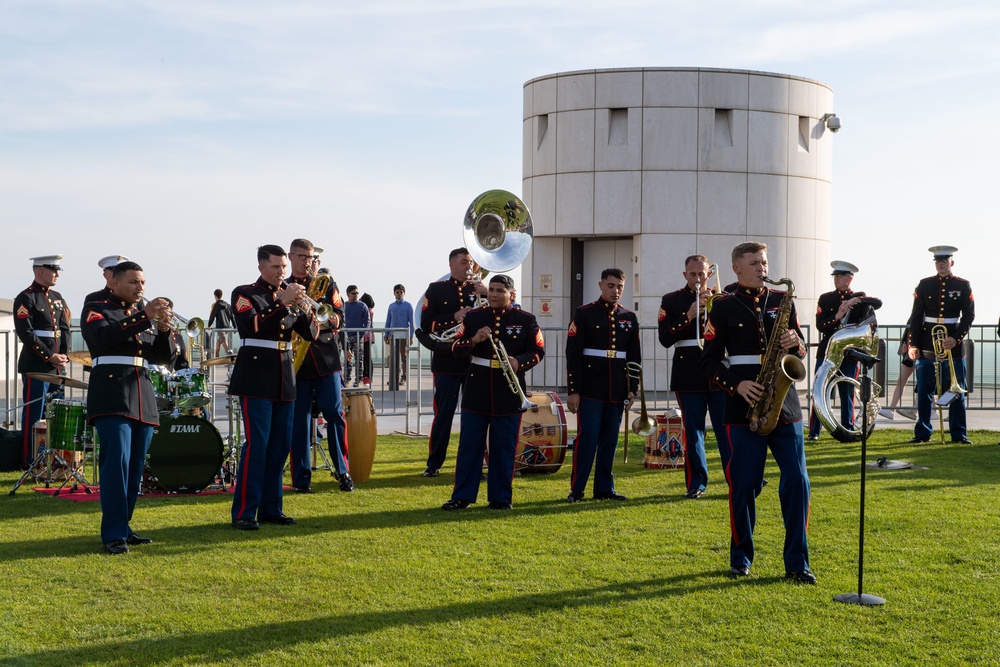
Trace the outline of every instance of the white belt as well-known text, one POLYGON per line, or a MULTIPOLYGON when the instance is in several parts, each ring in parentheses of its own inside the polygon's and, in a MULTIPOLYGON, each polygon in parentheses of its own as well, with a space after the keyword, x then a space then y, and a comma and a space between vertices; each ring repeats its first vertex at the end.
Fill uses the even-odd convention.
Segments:
POLYGON ((500 361, 496 359, 488 359, 476 356, 471 356, 470 360, 472 364, 493 368, 500 368, 500 361))
POLYGON ((43 330, 35 330, 34 333, 37 337, 44 338, 59 338, 59 331, 43 330))
POLYGON ((290 350, 292 346, 290 341, 277 341, 251 338, 242 339, 241 343, 243 346, 254 347, 258 347, 272 349, 276 349, 282 351, 290 350))
POLYGON ((699 345, 699 341, 694 339, 688 339, 675 342, 674 345, 675 348, 690 347, 694 347, 699 345))
POLYGON ((618 350, 609 350, 590 348, 586 348, 582 351, 585 356, 589 356, 605 358, 626 358, 626 352, 618 350))
POLYGON ((761 363, 761 359, 760 355, 731 355, 729 359, 730 366, 743 365, 758 365, 761 363))
POLYGON ((924 316, 924 323, 949 324, 957 324, 960 322, 960 318, 955 317, 953 318, 939 318, 924 316))
POLYGON ((143 367, 148 367, 146 359, 139 357, 124 356, 106 355, 93 358, 92 362, 92 366, 107 365, 107 364, 143 367))

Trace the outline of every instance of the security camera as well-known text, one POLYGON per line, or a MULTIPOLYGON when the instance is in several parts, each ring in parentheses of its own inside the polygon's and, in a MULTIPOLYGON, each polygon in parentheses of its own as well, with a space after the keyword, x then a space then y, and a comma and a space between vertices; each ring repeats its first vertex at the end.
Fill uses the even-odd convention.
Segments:
POLYGON ((826 114, 822 119, 825 123, 827 128, 834 133, 838 132, 841 128, 841 121, 836 115, 831 113, 832 114, 826 114))

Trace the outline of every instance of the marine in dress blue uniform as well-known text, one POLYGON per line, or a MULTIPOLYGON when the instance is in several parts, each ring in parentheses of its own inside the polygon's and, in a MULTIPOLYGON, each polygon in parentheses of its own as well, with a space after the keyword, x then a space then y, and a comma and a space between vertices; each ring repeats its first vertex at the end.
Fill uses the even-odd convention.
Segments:
POLYGON ((577 415, 578 426, 574 449, 569 502, 577 502, 583 498, 592 467, 594 471, 593 495, 595 499, 626 500, 625 496, 616 492, 612 470, 625 401, 630 400, 638 389, 638 380, 629 377, 626 371, 626 362, 642 363, 638 317, 619 303, 625 280, 624 272, 616 268, 603 270, 599 285, 602 295, 597 301, 578 307, 569 326, 566 351, 568 396, 566 408, 577 415))
POLYGON ((504 274, 491 276, 489 287, 489 306, 470 311, 465 317, 459 335, 452 347, 454 355, 471 360, 462 394, 461 430, 456 465, 455 482, 451 499, 441 507, 445 510, 463 509, 477 500, 488 433, 489 439, 489 466, 487 476, 487 492, 490 509, 511 509, 515 454, 522 413, 520 399, 511 389, 490 339, 501 342, 521 382, 525 372, 538 364, 544 355, 544 340, 534 315, 511 306, 509 297, 514 282, 504 274))
MULTIPOLYGON (((761 367, 761 356, 766 351, 784 292, 765 287, 762 278, 767 275, 766 245, 748 241, 733 250, 733 266, 738 278, 738 285, 733 293, 715 299, 707 324, 703 354, 703 370, 727 395, 725 422, 732 453, 726 472, 729 486, 731 540, 730 555, 730 575, 748 576, 755 556, 753 532, 756 524, 755 500, 762 482, 768 447, 780 470, 779 495, 785 528, 784 561, 786 576, 802 583, 816 583, 809 564, 807 534, 810 488, 805 459, 801 410, 794 388, 787 393, 776 428, 768 436, 750 431, 748 416, 750 401, 758 399, 763 388, 755 381, 761 367), (724 362, 728 352, 729 367, 724 362)), ((806 355, 793 303, 788 329, 781 339, 782 348, 800 358, 806 355)))
POLYGON ((111 297, 113 288, 114 272, 115 267, 120 263, 126 261, 130 261, 129 257, 122 255, 110 255, 102 258, 98 261, 98 265, 102 270, 102 274, 105 280, 105 286, 98 290, 87 295, 84 300, 84 306, 93 301, 103 301, 111 297))
POLYGON ((168 363, 174 351, 171 332, 167 324, 169 309, 166 298, 151 299, 142 310, 138 308, 145 280, 142 268, 135 262, 125 261, 115 267, 110 298, 88 302, 81 311, 81 331, 90 353, 93 365, 89 378, 87 405, 88 422, 96 429, 100 444, 99 453, 102 518, 101 535, 105 550, 112 554, 127 553, 129 545, 146 544, 153 540, 136 535, 130 525, 140 485, 148 447, 159 420, 155 393, 149 377, 149 365, 168 363))
POLYGON ((444 463, 451 434, 452 424, 460 393, 469 365, 468 357, 458 357, 450 351, 442 351, 428 344, 427 334, 439 334, 455 327, 463 320, 467 312, 477 305, 477 287, 468 279, 474 263, 465 247, 453 250, 449 255, 450 274, 448 278, 430 284, 425 293, 421 308, 420 324, 421 332, 416 338, 432 350, 431 368, 434 386, 434 415, 430 431, 428 459, 423 475, 429 477, 437 476, 444 463))
POLYGON ((658 316, 658 341, 666 348, 675 347, 671 370, 670 389, 675 392, 684 425, 685 456, 684 460, 686 497, 694 499, 704 494, 708 484, 708 474, 705 447, 706 413, 710 414, 723 469, 728 463, 730 452, 723 425, 725 396, 717 386, 709 382, 702 369, 701 345, 707 320, 706 303, 711 291, 706 286, 711 277, 708 260, 704 255, 692 255, 686 259, 683 274, 687 282, 686 286, 663 296, 658 316))
MULTIPOLYGON (((352 492, 355 485, 349 473, 348 446, 345 417, 342 405, 342 366, 340 348, 338 342, 339 330, 344 319, 344 303, 337 284, 331 277, 329 288, 317 302, 332 306, 333 313, 326 323, 318 323, 319 335, 309 346, 303 362, 296 375, 296 394, 290 457, 293 485, 297 492, 311 492, 311 428, 314 404, 327 422, 328 445, 341 492, 352 492)), ((307 293, 314 278, 307 260, 316 250, 309 240, 297 239, 292 242, 289 253, 292 267, 292 275, 287 282, 303 285, 307 293)))
POLYGON ((253 283, 235 288, 231 297, 241 344, 230 379, 229 394, 240 397, 246 440, 241 452, 231 513, 234 527, 244 530, 257 530, 260 522, 291 525, 296 521, 282 512, 282 476, 284 463, 289 454, 296 388, 292 362, 292 332, 297 332, 304 340, 313 341, 319 333, 312 312, 289 308, 301 299, 306 290, 300 285, 284 283, 283 278, 287 265, 286 252, 276 244, 258 247, 258 266, 261 276, 253 283))
MULTIPOLYGON (((928 443, 933 432, 932 405, 936 389, 935 360, 932 332, 933 326, 940 325, 947 327, 947 335, 942 346, 951 351, 956 379, 964 389, 966 378, 966 368, 963 343, 975 319, 974 298, 970 282, 951 273, 954 262, 952 257, 957 248, 950 246, 934 246, 928 250, 934 254, 936 275, 921 280, 915 289, 913 305, 907 327, 908 355, 915 363, 918 417, 911 443, 928 443)), ((972 444, 967 436, 965 396, 960 393, 948 408, 948 419, 951 442, 972 444)), ((943 392, 950 384, 951 371, 947 360, 940 364, 943 392)))
POLYGON ((31 378, 28 373, 43 373, 63 375, 69 349, 69 310, 61 294, 52 288, 58 280, 62 255, 52 255, 32 258, 34 279, 31 285, 16 296, 13 303, 15 333, 22 344, 17 366, 22 382, 22 448, 21 455, 22 467, 27 469, 32 461, 32 428, 35 422, 42 418, 50 383, 31 378))
MULTIPOLYGON (((858 267, 846 261, 834 260, 831 264, 836 289, 820 295, 817 302, 816 319, 816 327, 820 334, 820 338, 814 372, 818 371, 825 358, 831 335, 845 326, 857 324, 863 321, 882 305, 881 300, 868 296, 863 292, 854 292, 850 286, 858 267)), ((848 429, 853 429, 855 421, 855 389, 849 383, 841 382, 837 384, 841 410, 840 424, 848 429)), ((846 377, 857 379, 859 372, 858 362, 848 360, 843 362, 839 368, 840 373, 846 377)), ((818 440, 822 426, 814 410, 811 414, 808 440, 818 440)))

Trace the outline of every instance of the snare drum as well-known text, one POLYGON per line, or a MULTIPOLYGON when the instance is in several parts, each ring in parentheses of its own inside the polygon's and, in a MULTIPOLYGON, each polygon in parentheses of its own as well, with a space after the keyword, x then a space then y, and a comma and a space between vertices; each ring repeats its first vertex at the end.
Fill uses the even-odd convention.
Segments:
POLYGON ((191 493, 200 491, 208 487, 220 472, 223 459, 223 441, 219 432, 210 422, 197 417, 185 415, 175 417, 160 415, 160 425, 155 429, 149 448, 147 460, 148 473, 155 485, 166 492, 191 493))
POLYGON ((173 408, 171 393, 171 389, 169 382, 173 375, 172 371, 166 366, 149 366, 149 376, 155 393, 158 411, 163 412, 170 412, 173 408))
POLYGON ((370 478, 375 454, 377 430, 376 419, 371 390, 365 387, 342 388, 342 401, 344 406, 347 426, 348 458, 351 477, 356 482, 367 482, 370 478))
POLYGON ((564 408, 557 394, 550 392, 533 394, 527 399, 534 405, 522 415, 519 434, 515 452, 515 470, 525 474, 551 474, 558 471, 566 456, 568 436, 564 408))
POLYGON ((654 433, 648 436, 644 448, 644 454, 643 467, 651 469, 675 469, 684 467, 684 434, 683 423, 680 410, 672 409, 661 415, 656 415, 657 429, 654 433))
POLYGON ((194 368, 189 368, 175 371, 172 378, 168 381, 174 406, 181 409, 191 409, 203 407, 209 403, 212 395, 206 390, 206 383, 204 374, 201 370, 194 368))

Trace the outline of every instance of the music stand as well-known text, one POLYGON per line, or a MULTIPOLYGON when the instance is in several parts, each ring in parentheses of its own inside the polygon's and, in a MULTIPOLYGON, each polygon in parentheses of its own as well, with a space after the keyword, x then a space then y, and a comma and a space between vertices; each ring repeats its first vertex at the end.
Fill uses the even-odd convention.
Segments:
POLYGON ((884 605, 886 601, 883 597, 863 593, 864 549, 865 508, 866 472, 866 460, 869 414, 868 407, 871 400, 872 391, 869 370, 880 359, 850 347, 845 354, 845 360, 854 360, 859 362, 862 372, 860 384, 860 389, 862 408, 861 458, 860 509, 859 532, 858 582, 858 589, 856 593, 847 593, 836 595, 833 599, 838 602, 870 606, 884 605))

